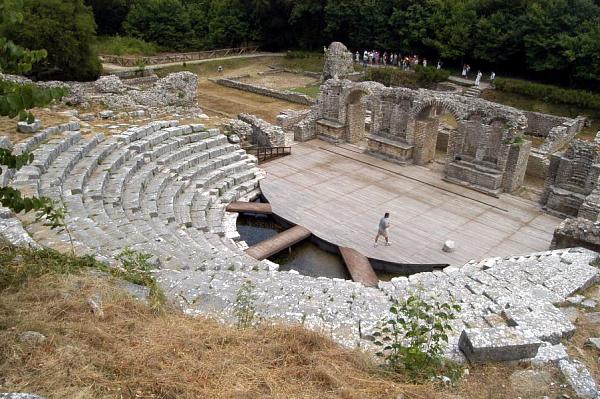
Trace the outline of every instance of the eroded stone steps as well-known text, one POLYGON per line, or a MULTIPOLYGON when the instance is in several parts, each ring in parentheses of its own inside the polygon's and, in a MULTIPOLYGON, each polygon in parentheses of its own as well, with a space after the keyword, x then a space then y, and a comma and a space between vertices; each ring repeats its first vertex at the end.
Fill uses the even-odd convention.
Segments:
MULTIPOLYGON (((126 224, 120 224, 129 219, 126 214, 115 210, 114 205, 120 204, 120 191, 119 186, 125 185, 129 178, 136 175, 137 169, 143 165, 136 157, 141 154, 146 161, 156 158, 149 149, 159 147, 164 139, 172 139, 171 135, 164 132, 157 133, 143 130, 135 132, 136 138, 144 137, 144 143, 136 143, 129 136, 125 138, 117 137, 113 138, 111 143, 106 143, 104 148, 97 149, 95 153, 81 158, 88 158, 85 166, 76 165, 79 169, 78 176, 82 176, 78 181, 68 180, 63 191, 64 196, 78 197, 77 193, 84 192, 77 198, 70 198, 70 208, 78 209, 81 214, 72 219, 77 222, 81 238, 99 243, 96 248, 104 247, 104 249, 119 250, 123 248, 123 244, 141 245, 140 240, 144 238, 139 233, 140 229, 147 234, 144 226, 139 225, 130 231, 122 231, 126 224), (100 223, 112 222, 117 225, 106 231, 95 227, 100 223), (123 170, 124 165, 135 167, 123 170), (87 213, 92 217, 81 218, 87 213), (103 204, 106 197, 108 204, 103 204), (97 202, 103 199, 102 205, 97 202), (102 212, 106 205, 110 205, 102 212), (116 240, 120 244, 113 244, 116 240)), ((173 237, 173 230, 166 229, 159 234, 159 240, 168 237, 173 237)), ((210 143, 221 144, 225 138, 223 137, 206 144, 206 148, 213 147, 210 143)), ((224 148, 210 151, 213 155, 225 153, 229 150, 224 148)), ((164 146, 158 149, 169 153, 173 147, 164 146)), ((212 136, 205 134, 195 136, 197 140, 212 136)), ((180 155, 170 154, 170 159, 180 159, 180 155)), ((181 242, 177 241, 178 250, 181 251, 181 242)), ((171 143, 170 146, 177 146, 181 145, 171 143)), ((184 166, 181 162, 176 168, 184 166)), ((195 243, 192 239, 188 244, 195 243)))

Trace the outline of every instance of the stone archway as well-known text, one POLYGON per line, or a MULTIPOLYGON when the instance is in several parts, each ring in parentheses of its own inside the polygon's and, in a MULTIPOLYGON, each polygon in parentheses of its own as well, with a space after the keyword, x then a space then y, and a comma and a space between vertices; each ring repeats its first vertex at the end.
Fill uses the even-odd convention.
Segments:
POLYGON ((365 126, 366 110, 366 103, 364 97, 370 94, 369 92, 361 88, 353 90, 347 95, 345 102, 345 112, 346 118, 345 123, 346 127, 345 140, 350 143, 357 143, 364 139, 366 132, 365 126))
POLYGON ((425 165, 435 160, 436 154, 437 147, 445 146, 446 158, 446 163, 450 162, 453 154, 453 144, 456 140, 457 131, 460 126, 462 121, 458 111, 444 102, 433 100, 420 104, 412 111, 412 125, 413 127, 411 137, 414 143, 414 160, 417 165, 425 165), (444 141, 444 145, 438 143, 440 124, 440 115, 447 114, 452 116, 458 127, 448 132, 448 136, 444 141))

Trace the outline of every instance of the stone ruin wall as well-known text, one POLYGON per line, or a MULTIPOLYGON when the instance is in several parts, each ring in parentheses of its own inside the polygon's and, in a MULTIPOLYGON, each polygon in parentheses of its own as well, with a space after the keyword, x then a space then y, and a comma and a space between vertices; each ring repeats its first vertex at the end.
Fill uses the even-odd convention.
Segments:
POLYGON ((597 144, 580 140, 574 140, 566 150, 551 156, 541 202, 544 207, 550 212, 555 213, 561 216, 582 217, 596 222, 600 213, 600 187, 599 183, 600 175, 600 150, 597 144))
POLYGON ((214 82, 220 85, 227 87, 249 92, 265 96, 279 99, 303 105, 313 105, 315 101, 310 97, 306 95, 286 90, 277 90, 262 86, 238 81, 233 78, 229 78, 225 79, 210 79, 214 82))
POLYGON ((579 247, 583 247, 596 252, 600 252, 600 222, 588 220, 583 218, 567 218, 555 228, 550 250, 579 247))
POLYGON ((548 169, 550 161, 550 156, 557 151, 569 144, 584 127, 586 119, 585 117, 569 118, 528 111, 523 111, 527 118, 528 122, 528 126, 527 130, 531 135, 546 138, 539 148, 533 148, 531 152, 529 162, 527 168, 527 174, 534 177, 545 179, 548 169))
POLYGON ((284 131, 282 127, 271 124, 253 115, 247 114, 239 114, 237 120, 231 120, 226 123, 226 130, 236 134, 249 141, 253 145, 260 147, 290 147, 293 143, 293 133, 284 131))
POLYGON ((376 82, 355 83, 348 80, 331 79, 323 85, 317 102, 306 119, 295 125, 296 137, 309 138, 317 137, 336 142, 356 142, 366 137, 372 154, 395 162, 423 165, 432 160, 435 155, 438 124, 434 116, 442 112, 450 112, 459 124, 459 129, 451 130, 448 137, 446 177, 455 182, 464 182, 492 193, 515 190, 522 184, 530 148, 530 142, 526 141, 521 145, 512 145, 513 141, 524 134, 528 122, 523 113, 516 109, 480 99, 467 98, 459 95, 428 90, 414 90, 406 88, 388 88, 376 82), (366 108, 371 111, 371 122, 369 132, 365 132, 364 117, 366 108))
POLYGON ((570 118, 546 114, 537 112, 529 111, 522 111, 525 116, 526 116, 528 124, 528 133, 540 137, 546 137, 551 129, 562 124, 572 119, 570 118))

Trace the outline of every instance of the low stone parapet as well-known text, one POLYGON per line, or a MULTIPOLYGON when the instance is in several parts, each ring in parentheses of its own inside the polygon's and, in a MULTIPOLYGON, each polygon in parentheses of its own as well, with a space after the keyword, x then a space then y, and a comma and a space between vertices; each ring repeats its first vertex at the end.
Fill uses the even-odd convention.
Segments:
POLYGON ((286 90, 280 91, 262 86, 245 83, 230 79, 210 79, 214 82, 220 85, 257 94, 279 99, 290 102, 309 106, 314 104, 315 100, 306 95, 286 90))
POLYGON ((392 140, 381 136, 373 135, 367 135, 368 148, 368 152, 373 155, 388 160, 402 164, 408 163, 413 158, 413 146, 404 142, 392 140))

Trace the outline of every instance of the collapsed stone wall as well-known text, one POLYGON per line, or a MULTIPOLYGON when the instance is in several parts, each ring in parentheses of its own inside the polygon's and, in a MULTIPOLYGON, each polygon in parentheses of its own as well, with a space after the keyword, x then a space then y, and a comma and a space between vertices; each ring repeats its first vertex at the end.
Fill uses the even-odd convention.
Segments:
POLYGON ((529 111, 522 111, 527 119, 528 127, 527 129, 530 134, 540 137, 546 137, 551 129, 562 124, 567 121, 571 120, 571 118, 552 115, 537 112, 529 111))
POLYGON ((600 150, 596 144, 580 140, 574 140, 568 149, 562 152, 551 156, 541 202, 546 209, 560 215, 585 217, 596 222, 600 213, 600 188, 598 184, 600 177, 600 150))
POLYGON ((241 114, 237 116, 241 121, 247 123, 252 129, 252 134, 250 140, 251 143, 260 147, 290 147, 293 143, 293 134, 286 134, 282 128, 271 124, 253 115, 247 114, 241 114))
POLYGON ((115 75, 102 76, 96 82, 34 82, 24 77, 11 75, 0 75, 0 79, 21 83, 28 83, 35 84, 41 87, 63 87, 69 89, 69 94, 63 98, 63 102, 70 105, 89 106, 90 102, 104 105, 111 109, 130 109, 142 107, 154 108, 171 107, 187 107, 195 105, 197 93, 198 76, 190 72, 176 72, 158 80, 154 77, 149 77, 132 80, 123 80, 115 75))
POLYGON ((571 142, 581 131, 585 125, 586 117, 578 117, 574 119, 527 111, 524 112, 528 120, 528 132, 536 136, 546 138, 540 147, 532 149, 527 169, 527 174, 534 177, 545 178, 547 173, 550 162, 550 156, 571 142))
POLYGON ((583 218, 567 218, 556 227, 551 245, 551 250, 576 247, 583 247, 600 253, 600 222, 588 220, 583 218))
POLYGON ((214 82, 223 86, 232 88, 257 94, 282 100, 304 105, 314 105, 315 100, 306 95, 286 90, 277 90, 258 85, 241 82, 234 79, 229 78, 227 79, 210 79, 214 82))
POLYGON ((302 142, 307 141, 309 137, 303 135, 304 129, 298 127, 307 121, 311 119, 311 110, 296 111, 294 110, 285 110, 280 112, 276 119, 277 125, 281 127, 287 134, 291 134, 296 141, 302 142))

